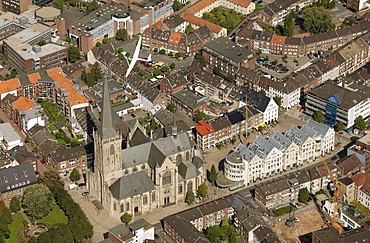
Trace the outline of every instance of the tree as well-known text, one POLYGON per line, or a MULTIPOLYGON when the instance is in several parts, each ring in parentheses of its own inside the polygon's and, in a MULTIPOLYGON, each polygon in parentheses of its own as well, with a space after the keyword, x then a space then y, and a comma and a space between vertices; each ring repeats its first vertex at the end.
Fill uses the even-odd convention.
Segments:
POLYGON ((20 202, 18 198, 18 196, 17 198, 16 196, 12 198, 10 202, 10 210, 15 213, 16 213, 21 210, 20 202))
POLYGON ((174 63, 172 63, 168 66, 172 69, 174 69, 176 66, 176 64, 174 63))
POLYGON ((332 22, 332 18, 329 12, 323 8, 321 7, 313 7, 309 8, 305 8, 302 12, 303 17, 304 21, 303 26, 305 29, 313 34, 315 34, 327 32, 334 29, 336 27, 335 26, 332 22))
POLYGON ((159 53, 161 54, 165 54, 166 53, 165 49, 160 49, 159 53))
POLYGON ((80 52, 78 48, 74 46, 71 45, 68 50, 68 56, 69 62, 73 63, 77 61, 80 57, 80 52))
POLYGON ((96 45, 96 47, 98 47, 102 45, 102 43, 101 42, 97 42, 96 45))
POLYGON ((301 189, 300 190, 298 196, 298 201, 304 203, 306 203, 308 201, 310 194, 309 196, 309 192, 307 188, 303 188, 301 189))
POLYGON ((203 55, 202 57, 201 51, 197 52, 195 55, 195 59, 199 60, 200 63, 205 64, 206 62, 205 58, 204 57, 203 55))
POLYGON ((199 185, 198 190, 197 189, 198 196, 202 197, 206 197, 208 193, 208 188, 206 184, 205 183, 201 183, 203 184, 199 185))
POLYGON ((187 34, 187 35, 193 32, 194 30, 191 24, 192 23, 189 23, 185 30, 185 34, 187 34))
POLYGON ((273 99, 279 107, 280 106, 282 105, 282 97, 277 96, 276 95, 273 99))
POLYGON ((71 181, 75 182, 81 179, 81 175, 78 170, 79 169, 74 168, 71 173, 70 176, 71 181))
POLYGON ((86 82, 87 76, 86 70, 84 69, 83 69, 80 77, 82 81, 86 82))
POLYGON ((141 70, 140 72, 139 70, 139 75, 142 76, 143 76, 147 73, 143 70, 141 70))
POLYGON ((0 200, 0 240, 3 240, 3 238, 9 238, 9 233, 8 224, 13 221, 12 220, 11 216, 11 212, 6 206, 4 201, 0 200))
POLYGON ((23 208, 25 209, 25 213, 29 216, 34 218, 39 219, 49 214, 55 204, 54 200, 53 195, 49 189, 49 188, 42 184, 37 184, 39 185, 32 186, 25 189, 24 196, 22 202, 23 208))
POLYGON ((71 43, 71 37, 67 36, 65 39, 65 41, 69 43, 70 41, 71 43))
POLYGON ((161 69, 161 72, 169 72, 169 67, 165 66, 164 65, 161 69))
POLYGON ((127 58, 130 57, 130 53, 128 52, 126 52, 125 55, 127 58))
POLYGON ((192 190, 188 190, 186 196, 185 202, 189 204, 193 202, 194 202, 194 194, 192 190))
POLYGON ((103 45, 104 44, 108 43, 109 40, 106 38, 105 37, 102 41, 103 45))
POLYGON ((114 37, 118 40, 125 40, 129 38, 129 37, 128 33, 126 29, 122 28, 123 29, 119 29, 116 34, 116 37, 114 37))
POLYGON ((176 58, 178 59, 184 56, 183 55, 183 54, 179 52, 178 51, 175 55, 176 58))
POLYGON ((93 75, 95 82, 102 79, 103 76, 100 64, 97 62, 95 62, 92 67, 91 72, 93 75))
POLYGON ((335 126, 336 131, 341 131, 346 127, 344 125, 340 120, 335 126))
POLYGON ((360 130, 362 130, 366 129, 367 125, 365 121, 361 115, 359 116, 355 119, 355 123, 354 127, 360 130))
POLYGON ((184 5, 179 2, 178 0, 174 0, 172 7, 174 11, 177 11, 181 9, 184 5))
POLYGON ((138 66, 136 66, 132 69, 136 72, 139 72, 140 71, 140 67, 138 66))
POLYGON ((325 122, 325 117, 323 113, 319 110, 318 110, 316 111, 315 112, 313 118, 316 122, 323 123, 325 122))
POLYGON ((153 71, 153 76, 157 76, 161 75, 161 71, 157 69, 153 71))
POLYGON ((175 113, 178 109, 178 107, 173 103, 171 103, 167 105, 166 109, 172 113, 175 113))
POLYGON ((42 46, 47 44, 48 43, 44 40, 42 39, 38 41, 37 45, 42 46))
POLYGON ((294 32, 294 21, 293 16, 291 13, 287 15, 284 21, 284 29, 283 31, 284 35, 289 37, 293 36, 294 32))
POLYGON ((211 168, 211 170, 209 174, 208 180, 213 184, 214 184, 217 178, 217 174, 216 169, 214 163, 211 168))
POLYGON ((122 48, 118 48, 118 52, 121 53, 125 50, 122 48))
POLYGON ((260 93, 265 96, 266 96, 266 94, 265 90, 262 89, 258 92, 260 93))
POLYGON ((171 57, 175 54, 173 52, 169 52, 168 55, 169 56, 171 57))
POLYGON ((154 51, 156 53, 159 51, 158 48, 154 48, 153 52, 154 51))
POLYGON ((93 87, 96 83, 95 78, 92 72, 86 74, 86 79, 85 81, 88 86, 89 87, 93 87))
POLYGON ((53 4, 54 7, 61 10, 65 7, 64 6, 65 2, 62 0, 55 0, 53 4))
POLYGON ((87 3, 87 7, 86 14, 89 14, 94 11, 100 7, 99 3, 97 1, 93 0, 93 1, 87 3))
POLYGON ((48 169, 50 170, 46 170, 43 174, 40 174, 38 178, 38 182, 45 185, 49 188, 58 189, 62 189, 64 188, 64 184, 61 180, 59 174, 59 172, 55 169, 48 169))
POLYGON ((215 68, 214 66, 213 72, 214 74, 219 75, 221 74, 221 68, 217 66, 215 68))
POLYGON ((127 225, 132 219, 133 217, 132 215, 128 213, 125 213, 121 215, 121 221, 127 225))
POLYGON ((199 110, 197 110, 193 118, 193 120, 196 122, 200 122, 198 121, 202 120, 206 121, 210 119, 210 117, 203 112, 199 110))

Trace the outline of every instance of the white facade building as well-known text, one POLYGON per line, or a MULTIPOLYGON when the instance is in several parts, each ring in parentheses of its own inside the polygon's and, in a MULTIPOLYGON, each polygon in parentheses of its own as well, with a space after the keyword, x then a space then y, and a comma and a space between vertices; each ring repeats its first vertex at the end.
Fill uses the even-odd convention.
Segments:
POLYGON ((41 114, 35 109, 30 109, 26 111, 23 111, 21 114, 22 126, 24 132, 28 131, 29 130, 34 126, 37 124, 41 126, 46 126, 45 120, 41 114))
MULTIPOLYGON (((294 126, 284 135, 278 131, 270 138, 266 139, 258 136, 254 142, 247 147, 240 143, 237 148, 225 158, 224 167, 224 171, 225 177, 233 181, 244 181, 245 185, 258 179, 263 179, 278 174, 284 170, 288 170, 313 161, 318 157, 319 153, 315 152, 318 145, 322 154, 334 149, 334 133, 333 129, 326 125, 317 123, 310 120, 300 129, 294 126), (305 131, 309 132, 308 135, 305 131)), ((302 180, 300 183, 304 183, 302 180)))
POLYGON ((9 150, 17 146, 23 146, 23 142, 21 138, 11 125, 10 123, 4 123, 0 124, 0 139, 2 146, 4 150, 9 150))

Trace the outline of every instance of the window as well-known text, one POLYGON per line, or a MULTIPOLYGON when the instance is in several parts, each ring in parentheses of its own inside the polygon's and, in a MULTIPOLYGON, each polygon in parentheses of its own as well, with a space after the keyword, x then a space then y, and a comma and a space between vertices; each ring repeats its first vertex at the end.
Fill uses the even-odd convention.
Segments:
POLYGON ((193 186, 193 182, 191 181, 189 181, 188 184, 188 191, 192 191, 193 186))
POLYGON ((179 153, 176 157, 176 163, 179 164, 182 162, 182 155, 180 154, 179 153))
POLYGON ((190 152, 188 150, 186 153, 186 161, 189 161, 190 159, 190 152))
POLYGON ((144 195, 143 198, 143 204, 147 204, 148 203, 148 199, 147 195, 144 195))
POLYGON ((134 167, 133 170, 133 172, 137 172, 137 167, 134 167))
POLYGON ((182 184, 179 184, 178 187, 178 192, 180 195, 183 191, 183 187, 182 184))
POLYGON ((110 155, 113 155, 114 153, 114 146, 115 145, 111 144, 110 149, 110 155))
POLYGON ((169 172, 164 173, 162 180, 162 184, 164 185, 172 183, 171 182, 171 172, 167 171, 169 172))
POLYGON ((129 203, 130 202, 126 202, 126 211, 129 211, 130 210, 129 203))
POLYGON ((156 196, 154 191, 152 194, 152 201, 153 203, 156 199, 156 196))
POLYGON ((126 168, 125 173, 126 176, 129 172, 126 168))
POLYGON ((118 210, 116 208, 116 203, 114 203, 113 206, 114 211, 118 210))
POLYGON ((124 204, 121 204, 120 207, 120 212, 123 213, 124 211, 124 204))

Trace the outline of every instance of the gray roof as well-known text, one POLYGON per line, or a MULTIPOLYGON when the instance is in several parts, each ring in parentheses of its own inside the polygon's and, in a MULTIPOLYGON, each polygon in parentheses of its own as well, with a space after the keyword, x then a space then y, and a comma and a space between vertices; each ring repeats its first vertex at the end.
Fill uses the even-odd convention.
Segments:
POLYGON ((300 0, 277 0, 264 7, 263 10, 267 15, 271 17, 280 12, 284 10, 293 4, 299 1, 300 0))
POLYGON ((185 22, 185 20, 179 15, 173 15, 175 16, 171 16, 162 22, 164 23, 164 24, 171 29, 173 29, 185 22))
POLYGON ((259 226, 254 232, 254 234, 257 238, 259 242, 270 243, 281 243, 281 242, 277 236, 274 231, 272 231, 269 227, 262 225, 263 226, 259 226))
POLYGON ((5 169, 0 170, 0 192, 3 193, 14 190, 26 187, 27 186, 33 185, 38 183, 35 172, 31 163, 26 163, 14 167, 10 167, 5 169))
POLYGON ((284 148, 283 150, 287 149, 290 145, 291 145, 292 141, 288 139, 279 131, 275 132, 275 133, 272 138, 284 148))
POLYGON ((101 113, 101 122, 100 126, 97 131, 97 132, 101 137, 103 139, 107 139, 113 137, 118 136, 118 134, 115 129, 113 125, 111 108, 110 99, 108 88, 107 76, 106 75, 104 80, 103 95, 103 105, 101 113))
POLYGON ((274 182, 271 182, 267 184, 260 187, 259 188, 265 195, 266 196, 272 195, 283 191, 289 189, 290 187, 286 179, 281 179, 274 182))
POLYGON ((292 141, 299 146, 300 146, 307 140, 309 136, 306 133, 302 132, 299 128, 294 125, 292 127, 285 135, 288 139, 292 141))
POLYGON ((348 90, 348 89, 344 88, 332 83, 329 83, 322 85, 308 92, 309 94, 320 98, 326 101, 328 98, 335 95, 335 96, 340 103, 339 106, 345 108, 345 109, 349 109, 353 107, 363 101, 369 98, 370 98, 370 95, 365 93, 348 90))
POLYGON ((331 226, 312 232, 319 241, 325 243, 329 243, 333 242, 338 243, 347 243, 364 242, 368 242, 370 239, 370 232, 368 229, 360 228, 355 229, 341 233, 340 233, 332 226, 331 226))
POLYGON ((257 137, 253 143, 248 146, 248 149, 255 153, 257 156, 263 159, 268 155, 273 148, 272 144, 267 140, 265 138, 258 136, 257 137))
POLYGON ((126 199, 127 198, 147 192, 154 190, 154 186, 153 182, 149 176, 147 175, 145 171, 140 171, 138 172, 133 174, 127 175, 122 177, 112 184, 109 188, 114 198, 118 200, 126 199))
POLYGON ((181 162, 178 166, 179 177, 178 181, 182 181, 191 179, 196 177, 201 174, 198 169, 194 166, 191 161, 183 161, 185 162, 181 162))
POLYGON ((17 140, 21 140, 21 138, 15 130, 10 123, 6 122, 8 123, 4 123, 0 124, 0 134, 1 132, 4 136, 4 139, 9 143, 17 140))
POLYGON ((221 56, 231 60, 237 64, 239 64, 245 60, 247 60, 253 57, 254 54, 255 53, 245 48, 243 48, 239 46, 235 43, 228 39, 224 37, 220 37, 216 39, 209 42, 205 44, 205 47, 210 49, 216 52, 221 56))
POLYGON ((72 148, 64 145, 61 145, 51 152, 49 155, 50 156, 58 163, 59 162, 69 161, 70 159, 74 159, 79 158, 86 155, 86 151, 84 146, 80 145, 72 148))
POLYGON ((147 143, 143 144, 132 147, 122 150, 122 169, 128 168, 132 167, 136 165, 138 166, 147 163, 149 158, 149 153, 146 151, 150 151, 151 147, 151 143, 147 143))
POLYGON ((262 112, 264 112, 266 109, 271 99, 268 97, 262 94, 251 89, 247 89, 247 88, 243 90, 241 98, 244 102, 247 94, 248 98, 248 105, 262 112))
POLYGON ((190 91, 182 90, 181 90, 172 94, 173 97, 179 100, 192 109, 195 109, 205 104, 206 104, 206 99, 208 98, 199 94, 196 94, 190 91))
POLYGON ((129 142, 131 147, 132 147, 149 142, 150 142, 150 140, 144 133, 141 129, 136 129, 129 142))
POLYGON ((306 125, 316 131, 322 134, 322 136, 325 136, 330 129, 332 129, 331 127, 325 124, 321 123, 319 123, 315 121, 312 119, 311 119, 304 125, 306 125))
POLYGON ((266 223, 262 216, 262 214, 257 210, 253 208, 247 207, 245 207, 240 211, 236 213, 236 216, 243 226, 244 229, 248 232, 252 231, 256 226, 257 225, 266 225, 266 223))
POLYGON ((234 193, 223 198, 226 205, 228 208, 232 207, 236 212, 240 211, 244 208, 254 208, 248 201, 247 199, 240 194, 238 193, 234 193))

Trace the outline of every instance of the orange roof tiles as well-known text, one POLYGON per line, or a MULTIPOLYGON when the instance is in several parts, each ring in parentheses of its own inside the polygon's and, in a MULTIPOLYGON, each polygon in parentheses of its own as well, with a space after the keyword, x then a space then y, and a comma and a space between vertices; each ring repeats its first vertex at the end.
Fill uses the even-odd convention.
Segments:
POLYGON ((28 78, 31 83, 36 83, 37 81, 37 80, 41 79, 40 74, 38 73, 35 73, 27 75, 28 78))
POLYGON ((195 25, 202 27, 207 25, 211 30, 212 32, 217 33, 222 32, 220 31, 224 28, 220 26, 212 23, 203 19, 197 17, 185 11, 186 12, 181 13, 181 17, 188 22, 189 22, 195 25))
POLYGON ((250 1, 240 0, 228 0, 228 1, 241 6, 246 8, 250 6, 249 5, 252 3, 250 1))
POLYGON ((352 180, 354 180, 356 186, 360 187, 361 186, 370 184, 370 176, 365 173, 360 173, 362 174, 357 174, 351 177, 352 180))
POLYGON ((163 23, 161 20, 153 24, 153 27, 157 29, 163 29, 163 23))
POLYGON ((182 35, 182 33, 176 32, 172 32, 169 38, 168 43, 170 43, 178 45, 181 39, 182 35))
POLYGON ((283 36, 277 35, 273 35, 272 39, 272 43, 283 44, 284 44, 284 41, 285 37, 283 36))
POLYGON ((201 119, 198 123, 200 124, 194 126, 198 133, 199 133, 203 136, 207 135, 211 133, 215 132, 215 130, 212 126, 212 125, 202 120, 201 119))
POLYGON ((190 7, 188 10, 190 10, 193 14, 198 12, 208 6, 215 2, 217 0, 202 0, 198 2, 190 7))
POLYGON ((16 110, 22 110, 26 111, 34 107, 35 105, 34 101, 26 97, 19 97, 17 100, 11 103, 12 108, 16 110))
POLYGON ((17 87, 21 86, 21 84, 18 78, 14 78, 9 80, 0 82, 0 94, 2 94, 17 90, 17 87))

